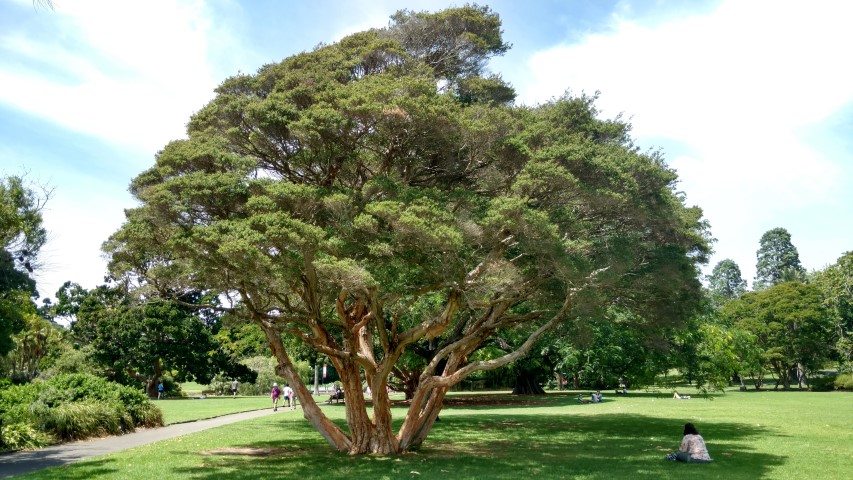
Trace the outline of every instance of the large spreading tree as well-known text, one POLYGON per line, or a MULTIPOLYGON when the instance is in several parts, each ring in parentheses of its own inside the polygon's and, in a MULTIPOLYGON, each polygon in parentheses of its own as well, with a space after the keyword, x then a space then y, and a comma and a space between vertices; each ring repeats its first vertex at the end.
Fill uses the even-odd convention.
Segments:
POLYGON ((131 190, 141 205, 126 212, 126 223, 105 244, 114 274, 134 279, 147 297, 199 290, 222 299, 221 309, 260 325, 278 362, 278 373, 293 385, 310 423, 337 449, 354 453, 397 453, 420 446, 429 433, 448 390, 474 372, 499 368, 523 357, 544 334, 561 323, 592 317, 614 305, 652 325, 676 325, 690 314, 701 296, 697 265, 707 260, 708 236, 699 208, 687 208, 675 189, 677 177, 658 154, 639 152, 622 120, 600 120, 592 97, 567 95, 535 107, 513 105, 513 90, 497 76, 483 73, 486 60, 505 51, 498 16, 485 7, 467 6, 432 14, 403 11, 393 16, 388 28, 363 32, 261 68, 257 74, 232 76, 218 88, 216 97, 189 120, 188 139, 170 142, 157 156, 155 165, 132 181, 131 190), (294 368, 285 338, 294 337, 331 360, 346 391, 347 429, 330 421, 315 403, 294 368), (412 348, 430 346, 435 346, 422 362, 412 362, 418 373, 408 410, 398 431, 393 431, 387 381, 412 348), (501 355, 482 355, 482 347, 500 335, 514 338, 523 333, 525 339, 501 355), (372 405, 360 395, 364 383, 372 388, 372 405))

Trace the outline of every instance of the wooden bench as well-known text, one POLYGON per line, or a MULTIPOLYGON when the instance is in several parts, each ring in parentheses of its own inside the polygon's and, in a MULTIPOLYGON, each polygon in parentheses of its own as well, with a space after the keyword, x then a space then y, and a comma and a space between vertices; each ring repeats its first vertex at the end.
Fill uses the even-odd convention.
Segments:
POLYGON ((338 403, 340 401, 344 401, 344 392, 342 391, 338 391, 330 395, 328 401, 326 402, 330 404, 334 402, 334 403, 338 403))

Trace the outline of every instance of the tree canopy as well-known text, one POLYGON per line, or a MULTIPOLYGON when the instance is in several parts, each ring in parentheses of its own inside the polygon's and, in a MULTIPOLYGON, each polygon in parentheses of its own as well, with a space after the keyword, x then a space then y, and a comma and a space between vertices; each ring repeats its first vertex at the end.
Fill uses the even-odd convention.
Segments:
POLYGON ((790 233, 785 228, 773 228, 762 235, 757 253, 756 276, 753 289, 757 291, 776 285, 783 281, 799 279, 805 272, 800 262, 798 251, 792 242, 790 233))
POLYGON ((709 278, 709 286, 712 302, 716 305, 720 305, 730 300, 736 299, 746 292, 746 281, 742 276, 741 271, 737 263, 730 259, 724 259, 715 266, 709 278))
POLYGON ((140 301, 127 293, 122 286, 101 286, 91 290, 86 290, 67 281, 58 293, 57 313, 73 318, 71 329, 74 341, 79 345, 91 345, 96 361, 105 367, 111 376, 122 384, 143 384, 150 397, 156 397, 158 380, 166 373, 173 373, 178 381, 197 380, 201 383, 209 383, 214 376, 221 372, 244 381, 254 381, 254 375, 244 366, 235 362, 225 354, 216 338, 220 324, 218 316, 203 308, 204 302, 198 294, 178 296, 174 301, 166 299, 151 299, 140 301))
POLYGON ((21 176, 11 176, 0 179, 0 357, 15 348, 11 336, 22 329, 26 323, 25 318, 30 307, 31 297, 37 297, 36 283, 29 275, 37 264, 38 253, 46 241, 47 235, 42 223, 41 211, 49 196, 49 192, 44 191, 40 194, 30 187, 21 176))
POLYGON ((417 447, 425 440, 440 410, 447 390, 475 372, 499 368, 524 356, 543 334, 561 323, 592 317, 614 305, 651 325, 674 325, 690 314, 701 297, 697 265, 706 261, 709 240, 699 208, 687 207, 675 188, 677 177, 657 153, 642 153, 630 142, 630 126, 619 119, 600 120, 592 97, 566 95, 535 107, 512 105, 512 90, 495 76, 481 76, 486 59, 505 51, 498 16, 485 7, 467 6, 432 14, 399 12, 386 29, 365 31, 266 66, 253 75, 240 75, 224 80, 213 100, 189 119, 187 139, 172 141, 156 157, 155 165, 132 180, 131 190, 141 205, 126 212, 126 222, 105 244, 114 274, 135 281, 148 297, 200 290, 223 301, 220 308, 261 327, 278 362, 278 373, 289 380, 301 401, 306 418, 337 449, 354 453, 398 453, 417 447), (327 419, 296 374, 284 338, 293 337, 330 359, 347 393, 347 431, 327 419), (439 346, 419 368, 415 390, 400 430, 393 432, 386 382, 413 347, 429 342, 439 346), (502 332, 523 332, 523 341, 499 356, 482 356, 481 348, 502 332), (372 389, 372 416, 359 392, 365 382, 372 389))
POLYGON ((777 374, 785 389, 790 388, 790 371, 800 369, 807 373, 823 366, 832 351, 832 320, 825 308, 820 290, 816 287, 798 282, 784 282, 765 290, 747 293, 738 300, 725 305, 723 309, 724 314, 739 327, 753 334, 760 349, 765 364, 777 374))

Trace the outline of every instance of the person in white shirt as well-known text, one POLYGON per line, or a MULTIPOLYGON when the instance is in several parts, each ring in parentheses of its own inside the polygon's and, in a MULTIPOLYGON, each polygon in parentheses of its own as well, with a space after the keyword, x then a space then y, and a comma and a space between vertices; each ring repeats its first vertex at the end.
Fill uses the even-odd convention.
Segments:
POLYGON ((295 399, 294 392, 290 386, 289 388, 289 384, 286 384, 284 388, 284 397, 287 402, 287 406, 291 408, 291 409, 295 409, 295 399))

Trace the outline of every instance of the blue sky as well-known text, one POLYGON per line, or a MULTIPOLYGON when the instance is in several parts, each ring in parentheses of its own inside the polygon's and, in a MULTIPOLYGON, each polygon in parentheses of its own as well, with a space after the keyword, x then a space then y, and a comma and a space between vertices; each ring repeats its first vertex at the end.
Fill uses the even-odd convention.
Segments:
MULTIPOLYGON (((709 269, 723 258, 735 259, 749 283, 753 280, 759 237, 774 227, 787 228, 807 270, 822 269, 853 248, 853 68, 849 64, 849 49, 853 42, 853 1, 650 1, 500 0, 485 3, 502 17, 505 38, 514 48, 489 66, 517 88, 520 102, 531 106, 570 91, 601 92, 598 104, 604 118, 621 114, 630 119, 637 144, 644 149, 662 149, 669 164, 678 171, 688 204, 702 206, 717 241, 709 269)), ((126 189, 132 177, 152 165, 154 154, 171 139, 181 138, 190 115, 212 98, 214 88, 225 78, 341 38, 345 34, 387 25, 389 15, 400 8, 435 11, 455 4, 435 1, 345 0, 285 1, 53 0, 54 10, 34 6, 32 0, 0 0, 0 175, 25 174, 30 181, 50 186, 54 192, 44 214, 51 238, 42 255, 43 267, 35 273, 41 294, 50 297, 66 279, 90 288, 102 283, 106 268, 99 246, 123 222, 123 210, 135 205, 126 189)))

